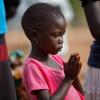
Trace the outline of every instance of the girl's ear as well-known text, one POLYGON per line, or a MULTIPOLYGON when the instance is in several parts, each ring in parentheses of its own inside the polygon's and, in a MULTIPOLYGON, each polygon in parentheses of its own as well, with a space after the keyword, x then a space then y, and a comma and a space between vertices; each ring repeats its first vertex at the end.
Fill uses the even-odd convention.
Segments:
POLYGON ((34 40, 38 39, 37 33, 38 34, 37 30, 31 30, 29 37, 30 37, 31 41, 36 41, 34 40))

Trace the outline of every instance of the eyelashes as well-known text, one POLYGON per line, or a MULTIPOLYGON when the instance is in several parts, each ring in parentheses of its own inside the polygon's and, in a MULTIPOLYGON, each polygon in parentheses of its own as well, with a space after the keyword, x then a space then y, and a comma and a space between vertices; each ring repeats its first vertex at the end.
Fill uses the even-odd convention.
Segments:
POLYGON ((63 37, 64 33, 52 33, 52 36, 55 38, 59 37, 63 37))

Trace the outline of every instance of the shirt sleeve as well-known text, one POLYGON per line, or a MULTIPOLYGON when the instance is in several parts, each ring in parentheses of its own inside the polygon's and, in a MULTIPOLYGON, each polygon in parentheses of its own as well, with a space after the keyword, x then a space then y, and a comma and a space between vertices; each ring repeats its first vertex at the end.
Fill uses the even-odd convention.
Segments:
POLYGON ((26 69, 24 71, 24 76, 25 84, 27 88, 27 89, 29 92, 30 93, 35 90, 48 89, 48 84, 47 86, 46 80, 43 74, 39 68, 39 66, 33 63, 29 63, 28 65, 27 63, 26 69))

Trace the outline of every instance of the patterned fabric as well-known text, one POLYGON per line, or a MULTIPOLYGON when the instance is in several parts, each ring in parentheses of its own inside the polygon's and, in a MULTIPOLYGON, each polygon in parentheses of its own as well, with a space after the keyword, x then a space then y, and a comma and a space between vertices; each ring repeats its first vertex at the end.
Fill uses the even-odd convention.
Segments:
POLYGON ((100 69, 98 68, 96 68, 89 66, 88 71, 86 77, 85 83, 84 87, 86 100, 100 100, 100 69))
POLYGON ((8 55, 7 54, 7 50, 5 42, 4 35, 0 35, 0 100, 16 100, 15 89, 15 88, 13 80, 11 73, 9 62, 8 55))
MULTIPOLYGON (((35 90, 45 89, 49 90, 50 94, 52 95, 58 88, 63 80, 65 75, 64 76, 63 60, 57 55, 53 56, 50 56, 50 59, 52 59, 57 63, 60 65, 58 66, 62 69, 59 69, 59 70, 43 64, 37 60, 36 60, 32 58, 27 58, 24 64, 24 69, 23 80, 27 90, 31 98, 31 100, 37 100, 37 99, 36 95, 32 95, 31 92, 35 90)), ((63 100, 84 100, 84 97, 83 99, 79 96, 83 96, 79 94, 77 90, 72 86, 74 85, 71 85, 67 94, 66 95, 65 99, 63 100)))

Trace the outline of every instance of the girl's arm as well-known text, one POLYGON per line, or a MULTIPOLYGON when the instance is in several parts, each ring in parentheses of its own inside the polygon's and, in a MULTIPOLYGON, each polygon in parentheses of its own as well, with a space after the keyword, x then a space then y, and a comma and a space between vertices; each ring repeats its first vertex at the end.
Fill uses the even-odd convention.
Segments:
POLYGON ((78 91, 84 95, 83 89, 79 78, 78 77, 74 80, 73 85, 78 91))
MULTIPOLYGON (((83 6, 86 17, 89 27, 90 30, 92 35, 95 39, 100 41, 100 0, 88 0, 89 2, 84 5, 83 6)), ((84 1, 86 0, 81 0, 84 1)))
POLYGON ((49 90, 38 90, 33 92, 34 95, 35 93, 38 97, 38 100, 64 100, 65 97, 71 84, 72 84, 73 80, 66 80, 68 81, 64 80, 56 92, 52 95, 50 95, 49 90))
POLYGON ((79 55, 77 54, 75 54, 71 55, 71 56, 68 62, 69 63, 66 63, 64 64, 65 68, 64 72, 65 70, 65 77, 62 83, 57 90, 58 91, 54 91, 56 92, 52 95, 50 95, 49 90, 39 90, 33 91, 33 94, 37 95, 38 99, 39 100, 64 100, 65 97, 68 91, 74 80, 75 78, 76 80, 76 78, 79 73, 81 68, 81 64, 79 60, 80 60, 79 55))

